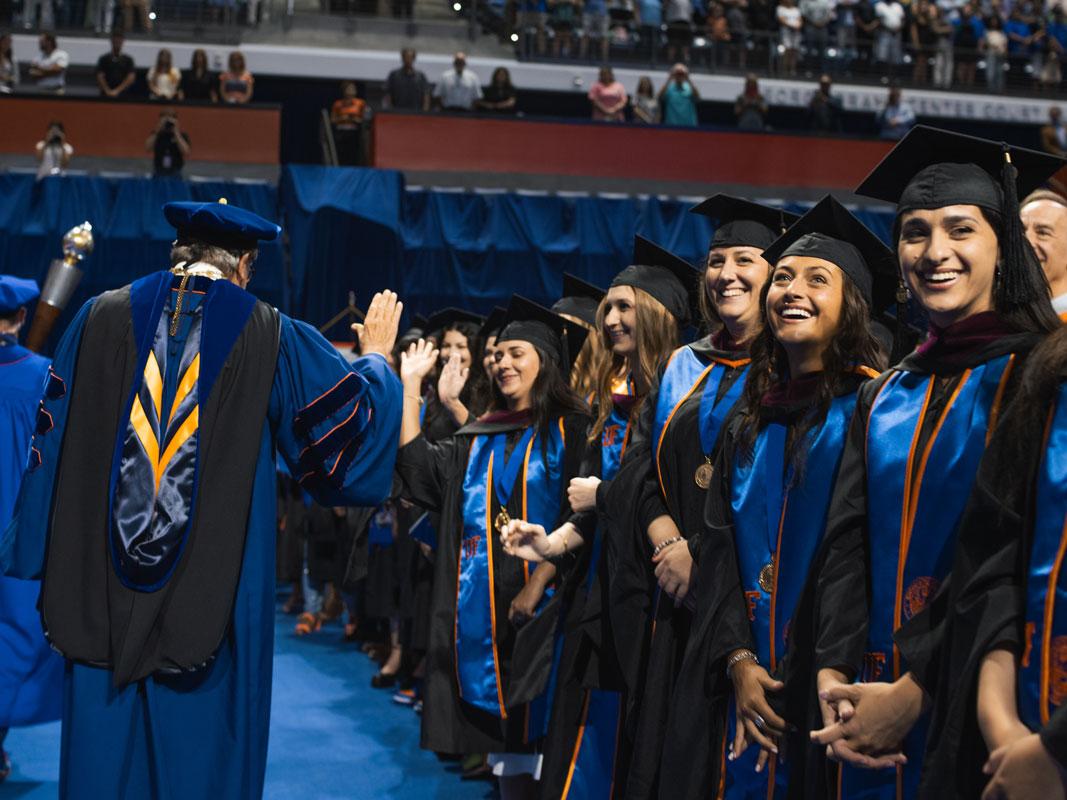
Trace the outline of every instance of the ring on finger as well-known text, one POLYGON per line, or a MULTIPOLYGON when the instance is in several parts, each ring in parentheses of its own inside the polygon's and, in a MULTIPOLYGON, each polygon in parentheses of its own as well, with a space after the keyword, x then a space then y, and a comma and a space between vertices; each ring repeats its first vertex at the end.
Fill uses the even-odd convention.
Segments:
POLYGON ((764 728, 766 723, 762 716, 757 713, 753 721, 755 725, 761 732, 764 728))

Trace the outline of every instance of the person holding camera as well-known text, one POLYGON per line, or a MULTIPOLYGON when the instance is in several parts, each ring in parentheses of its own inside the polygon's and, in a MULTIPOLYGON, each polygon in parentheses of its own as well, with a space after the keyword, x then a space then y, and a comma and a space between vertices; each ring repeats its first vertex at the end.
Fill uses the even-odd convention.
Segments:
POLYGON ((36 144, 35 153, 40 166, 37 175, 37 180, 50 175, 60 175, 69 163, 73 153, 73 147, 66 141, 64 127, 62 121, 54 121, 49 123, 45 137, 36 144))
POLYGON ((161 111, 158 123, 147 139, 145 145, 146 152, 153 152, 153 174, 157 177, 181 178, 184 162, 190 151, 189 136, 179 129, 177 114, 173 108, 168 108, 161 111))

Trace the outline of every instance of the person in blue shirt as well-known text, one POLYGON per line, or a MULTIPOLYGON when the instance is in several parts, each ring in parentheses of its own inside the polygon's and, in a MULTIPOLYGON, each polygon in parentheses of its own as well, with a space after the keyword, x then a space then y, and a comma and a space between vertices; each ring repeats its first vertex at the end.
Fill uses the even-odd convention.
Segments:
MULTIPOLYGON (((18 344, 18 334, 27 317, 27 306, 40 295, 35 281, 0 274, 0 527, 6 527, 12 515, 19 486, 27 463, 39 402, 49 375, 49 361, 18 344)), ((39 582, 0 577, 0 746, 9 727, 35 724, 59 718, 63 661, 51 650, 41 630, 36 610, 39 582)), ((0 748, 0 782, 10 774, 11 768, 7 754, 0 748)))
POLYGON ((276 499, 275 460, 279 454, 303 489, 322 505, 375 506, 389 493, 400 425, 401 386, 386 359, 394 344, 401 306, 391 291, 376 295, 359 330, 363 356, 351 365, 314 328, 284 316, 247 291, 260 241, 275 240, 281 228, 250 212, 220 203, 174 202, 162 208, 177 232, 170 268, 88 301, 70 324, 56 352, 13 522, 0 542, 0 568, 6 575, 41 579, 40 620, 51 643, 67 659, 62 696, 63 727, 59 793, 62 798, 259 798, 263 792, 270 708, 274 619, 276 499))
POLYGON ((672 68, 669 78, 660 91, 657 98, 663 110, 663 121, 665 125, 696 126, 698 122, 696 106, 700 99, 699 93, 690 78, 688 70, 684 64, 676 63, 672 68))

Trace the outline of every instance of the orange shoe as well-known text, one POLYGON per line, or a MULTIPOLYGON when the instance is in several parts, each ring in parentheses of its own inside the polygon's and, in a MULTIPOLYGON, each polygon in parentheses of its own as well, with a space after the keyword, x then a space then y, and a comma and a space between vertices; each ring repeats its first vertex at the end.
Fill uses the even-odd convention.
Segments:
POLYGON ((301 614, 295 627, 295 631, 298 636, 312 633, 320 630, 322 626, 322 618, 317 614, 313 614, 306 612, 301 614))

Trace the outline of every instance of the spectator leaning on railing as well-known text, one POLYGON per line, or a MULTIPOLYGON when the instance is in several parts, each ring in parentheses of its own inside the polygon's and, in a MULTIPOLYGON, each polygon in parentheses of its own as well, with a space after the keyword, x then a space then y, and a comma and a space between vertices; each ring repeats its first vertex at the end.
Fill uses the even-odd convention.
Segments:
POLYGON ((171 51, 164 48, 159 51, 155 65, 147 72, 147 83, 150 99, 170 101, 175 99, 182 100, 183 96, 181 87, 182 81, 182 76, 178 69, 174 67, 171 51))
POLYGON ((430 85, 424 73, 414 68, 417 53, 414 48, 404 48, 401 52, 402 66, 390 72, 387 78, 383 98, 383 107, 387 109, 425 111, 430 109, 430 85))
POLYGON ((124 43, 124 34, 120 31, 114 31, 111 35, 111 50, 99 57, 96 68, 96 80, 99 87, 101 96, 114 99, 118 98, 128 91, 135 81, 135 69, 133 59, 122 51, 124 43))
POLYGON ((198 49, 193 52, 190 68, 182 75, 180 93, 183 100, 187 101, 210 102, 218 102, 218 80, 210 71, 206 52, 202 49, 198 49))
POLYGON ((472 110, 474 102, 482 97, 482 92, 479 79, 471 70, 467 69, 465 52, 456 52, 453 63, 453 68, 444 72, 435 88, 433 96, 445 111, 468 111, 472 110))
POLYGON ((588 96, 592 106, 592 119, 600 121, 620 122, 625 120, 625 108, 628 102, 627 93, 621 83, 615 80, 611 67, 604 66, 600 68, 598 80, 591 86, 588 96))
POLYGON ((39 90, 60 94, 65 92, 65 76, 69 61, 69 57, 66 52, 58 48, 55 35, 49 31, 39 37, 40 54, 30 64, 27 72, 33 86, 39 90))
POLYGON ((12 38, 9 33, 0 34, 0 93, 10 93, 19 82, 19 75, 18 66, 13 54, 12 38))
POLYGON ((228 59, 228 70, 219 76, 219 95, 223 102, 235 104, 242 104, 250 102, 253 92, 253 76, 247 71, 244 55, 239 51, 232 51, 228 59))

